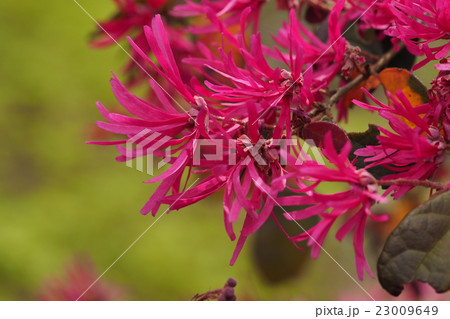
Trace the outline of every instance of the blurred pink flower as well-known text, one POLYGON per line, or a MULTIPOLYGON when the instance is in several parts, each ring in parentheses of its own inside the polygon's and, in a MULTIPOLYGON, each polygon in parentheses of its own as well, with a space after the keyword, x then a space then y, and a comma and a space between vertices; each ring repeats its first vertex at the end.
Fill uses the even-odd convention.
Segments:
POLYGON ((123 288, 117 285, 101 280, 97 281, 92 287, 90 287, 98 278, 100 275, 91 259, 84 257, 78 257, 66 266, 64 275, 58 276, 54 276, 48 279, 43 286, 39 294, 39 299, 46 301, 75 301, 79 299, 81 301, 115 301, 123 299, 125 297, 123 288))

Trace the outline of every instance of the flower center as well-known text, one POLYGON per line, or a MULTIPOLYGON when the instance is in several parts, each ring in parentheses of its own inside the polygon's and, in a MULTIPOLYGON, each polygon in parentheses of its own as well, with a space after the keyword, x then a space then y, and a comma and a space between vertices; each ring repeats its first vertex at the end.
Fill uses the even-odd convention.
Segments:
POLYGON ((434 162, 439 165, 443 163, 445 158, 445 151, 447 146, 443 136, 442 137, 441 133, 438 128, 434 127, 430 127, 428 135, 428 140, 431 145, 437 149, 437 151, 436 155, 434 159, 434 162))
POLYGON ((280 82, 280 86, 285 87, 288 89, 288 93, 293 94, 291 95, 298 94, 301 92, 301 88, 303 85, 303 78, 302 74, 296 79, 293 78, 292 73, 288 71, 283 69, 280 74, 281 76, 280 82))
POLYGON ((361 170, 358 172, 360 177, 360 182, 361 186, 366 187, 367 190, 373 193, 377 193, 378 189, 378 185, 376 180, 368 171, 364 170, 361 170))

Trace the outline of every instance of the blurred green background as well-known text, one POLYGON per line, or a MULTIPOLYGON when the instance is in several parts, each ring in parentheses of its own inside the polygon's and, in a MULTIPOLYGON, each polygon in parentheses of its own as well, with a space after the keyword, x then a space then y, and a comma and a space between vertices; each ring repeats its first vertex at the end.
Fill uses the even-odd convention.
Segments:
MULTIPOLYGON (((156 186, 141 183, 149 176, 115 161, 116 148, 85 145, 95 131, 93 122, 101 119, 94 104, 97 99, 110 106, 117 105, 109 87, 110 69, 118 73, 128 57, 117 47, 97 51, 90 49, 87 43, 95 24, 72 0, 30 1, 1 0, 0 5, 0 139, 0 300, 36 300, 46 279, 63 275, 65 266, 79 253, 89 254, 101 274, 155 219, 150 216, 143 216, 138 212, 156 186)), ((237 290, 238 299, 276 300, 307 299, 336 299, 343 290, 350 290, 364 299, 364 294, 355 284, 329 257, 322 253, 317 260, 305 259, 299 276, 271 286, 261 276, 252 259, 253 237, 249 240, 235 266, 228 265, 235 244, 229 240, 223 227, 221 194, 196 205, 162 217, 148 233, 109 270, 102 279, 123 286, 131 300, 188 300, 197 293, 221 287, 230 276, 238 280, 237 290)), ((324 247, 355 278, 351 237, 338 243, 330 237, 324 247)), ((79 1, 96 19, 105 19, 114 12, 111 0, 79 1)), ((373 270, 378 246, 366 253, 373 270)), ((376 280, 367 277, 362 285, 368 289, 377 285, 376 280)), ((357 129, 364 130, 367 125, 359 122, 357 129)))

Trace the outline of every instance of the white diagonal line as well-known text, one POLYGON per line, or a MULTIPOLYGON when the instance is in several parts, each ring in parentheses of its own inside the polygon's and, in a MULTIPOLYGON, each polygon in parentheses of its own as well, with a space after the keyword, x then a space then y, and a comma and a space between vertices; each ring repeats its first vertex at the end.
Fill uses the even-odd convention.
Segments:
POLYGON ((130 249, 145 235, 152 226, 156 224, 162 216, 164 216, 169 209, 184 195, 186 191, 190 189, 199 179, 198 177, 184 192, 182 192, 180 196, 162 213, 145 231, 127 248, 110 266, 84 291, 76 300, 77 302, 81 298, 98 282, 109 269, 113 267, 130 249))
POLYGON ((149 74, 145 68, 131 55, 129 53, 115 38, 111 36, 91 14, 82 6, 80 4, 77 0, 72 0, 73 2, 77 4, 82 11, 108 36, 116 43, 141 70, 159 86, 165 94, 179 106, 197 125, 198 123, 181 104, 172 96, 157 82, 153 76, 149 74))
POLYGON ((268 108, 261 113, 261 115, 251 124, 253 125, 272 107, 280 101, 286 94, 304 75, 318 60, 322 58, 322 56, 326 54, 332 46, 344 36, 362 17, 365 13, 369 11, 374 4, 380 0, 376 0, 354 21, 353 21, 351 25, 323 52, 310 66, 306 68, 306 70, 302 72, 300 76, 294 81, 292 83, 275 101, 270 104, 268 108))
POLYGON ((376 301, 369 292, 367 292, 355 278, 337 261, 331 255, 322 245, 317 242, 315 238, 310 235, 308 231, 293 218, 292 217, 290 213, 285 210, 283 206, 282 206, 274 199, 272 195, 265 191, 263 187, 254 179, 253 178, 254 183, 270 197, 284 212, 290 216, 291 216, 291 218, 301 229, 312 241, 319 246, 321 250, 333 260, 346 275, 352 279, 352 281, 374 301, 376 301))

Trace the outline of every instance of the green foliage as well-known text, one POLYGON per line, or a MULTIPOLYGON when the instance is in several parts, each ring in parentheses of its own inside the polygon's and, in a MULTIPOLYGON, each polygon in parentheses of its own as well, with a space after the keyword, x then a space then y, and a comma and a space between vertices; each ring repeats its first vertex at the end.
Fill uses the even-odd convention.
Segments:
POLYGON ((450 191, 431 199, 410 212, 391 234, 385 245, 378 261, 378 275, 380 283, 387 291, 396 296, 400 294, 403 289, 403 284, 409 283, 415 280, 429 283, 438 292, 444 292, 450 289, 450 277, 449 273, 450 265, 449 251, 450 243, 450 191))

